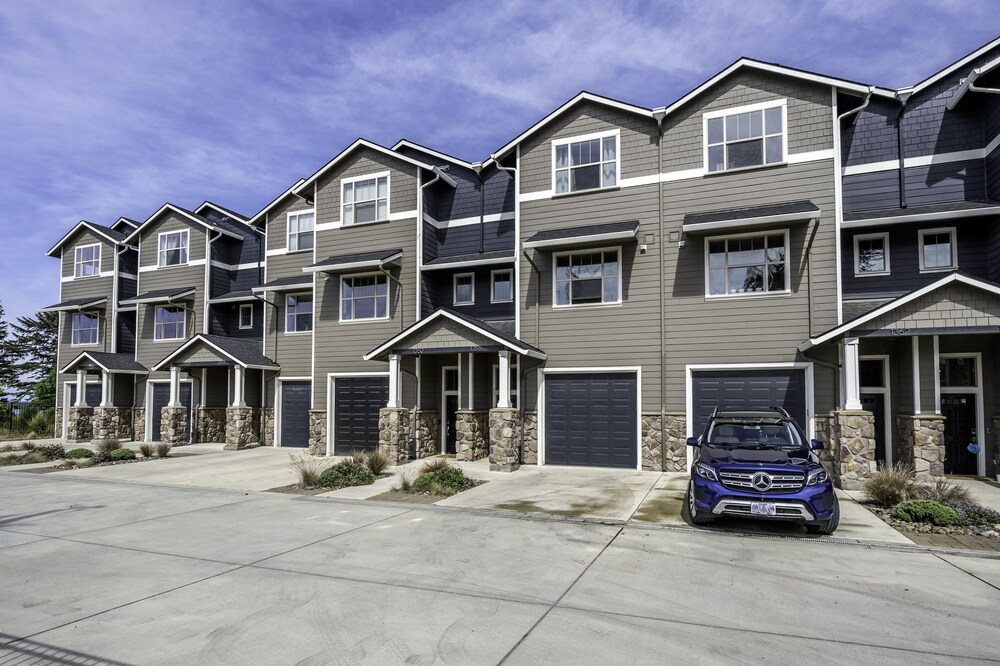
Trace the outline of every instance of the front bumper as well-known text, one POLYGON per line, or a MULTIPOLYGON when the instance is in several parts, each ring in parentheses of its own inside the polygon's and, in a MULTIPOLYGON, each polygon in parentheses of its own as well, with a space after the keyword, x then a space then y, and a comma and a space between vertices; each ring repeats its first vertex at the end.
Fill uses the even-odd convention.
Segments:
POLYGON ((707 480, 697 474, 693 474, 693 495, 698 510, 717 515, 731 515, 776 520, 803 520, 809 522, 828 520, 832 515, 836 499, 833 487, 829 481, 813 486, 807 486, 794 493, 752 493, 725 487, 722 483, 707 480), (776 516, 750 515, 751 502, 768 502, 776 505, 776 516))

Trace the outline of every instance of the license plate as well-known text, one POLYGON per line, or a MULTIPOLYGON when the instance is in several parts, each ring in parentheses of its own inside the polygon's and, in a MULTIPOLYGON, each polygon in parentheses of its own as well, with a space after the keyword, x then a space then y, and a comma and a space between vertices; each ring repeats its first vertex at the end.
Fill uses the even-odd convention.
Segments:
POLYGON ((756 502, 751 502, 751 515, 776 516, 776 506, 774 503, 756 502))

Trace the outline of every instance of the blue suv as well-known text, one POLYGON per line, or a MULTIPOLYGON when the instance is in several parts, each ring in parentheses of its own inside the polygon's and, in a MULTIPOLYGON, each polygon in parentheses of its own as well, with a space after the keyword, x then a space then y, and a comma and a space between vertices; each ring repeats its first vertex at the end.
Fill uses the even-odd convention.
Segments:
POLYGON ((728 515, 755 518, 803 521, 807 530, 814 534, 832 534, 839 525, 839 505, 831 480, 814 451, 824 448, 819 440, 807 440, 800 428, 784 409, 774 408, 770 411, 714 411, 701 438, 693 437, 686 440, 689 446, 696 447, 686 501, 691 522, 697 525, 707 525, 719 516, 728 515))

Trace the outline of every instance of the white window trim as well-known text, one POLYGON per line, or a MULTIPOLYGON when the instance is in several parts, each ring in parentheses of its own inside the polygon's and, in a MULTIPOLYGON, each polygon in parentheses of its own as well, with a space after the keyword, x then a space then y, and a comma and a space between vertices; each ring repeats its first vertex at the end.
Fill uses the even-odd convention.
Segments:
POLYGON ((162 232, 158 233, 157 254, 157 268, 171 268, 181 266, 187 266, 191 258, 190 235, 189 230, 178 230, 162 232), (182 234, 185 240, 182 246, 186 252, 187 258, 185 261, 175 264, 161 264, 161 256, 166 251, 162 249, 161 241, 164 236, 172 235, 174 234, 182 234))
MULTIPOLYGON (((392 216, 391 203, 392 194, 391 177, 391 171, 384 171, 380 172, 358 176, 341 178, 340 182, 339 201, 339 226, 345 227, 362 226, 369 224, 375 224, 390 221, 392 216), (343 212, 345 204, 343 200, 344 186, 347 184, 362 181, 381 178, 385 176, 387 181, 386 198, 386 217, 383 219, 377 219, 372 221, 359 223, 355 222, 348 224, 344 222, 344 217, 343 212)), ((377 182, 376 184, 376 195, 377 193, 377 182)))
POLYGON ((621 144, 620 129, 616 129, 607 131, 557 139, 553 139, 551 143, 551 191, 554 197, 559 197, 575 195, 591 192, 605 191, 619 189, 622 181, 621 166, 621 144), (557 147, 583 141, 606 138, 612 136, 616 137, 616 151, 615 164, 616 184, 611 186, 602 186, 579 190, 570 189, 566 192, 558 193, 556 187, 556 151, 557 147))
MULTIPOLYGON (((304 252, 313 252, 316 241, 316 220, 315 209, 302 209, 286 213, 286 219, 285 236, 286 242, 285 253, 290 254, 304 252), (291 249, 291 241, 290 218, 308 214, 312 214, 313 218, 313 247, 302 249, 291 249)), ((301 236, 303 232, 296 232, 297 236, 301 236)))
MULTIPOLYGON (((510 397, 516 398, 516 402, 511 401, 511 405, 516 405, 515 409, 520 409, 520 372, 519 361, 520 357, 511 353, 510 369, 515 375, 515 379, 510 385, 510 397)), ((499 396, 499 363, 494 363, 491 370, 492 392, 492 401, 491 405, 496 406, 499 396)))
MULTIPOLYGON (((782 99, 707 112, 703 114, 702 141, 704 174, 709 176, 786 165, 789 157, 787 99, 782 99), (736 114, 768 109, 775 107, 782 107, 782 159, 777 162, 766 163, 732 169, 724 168, 718 171, 710 171, 708 153, 708 124, 709 120, 736 114)), ((761 138, 762 142, 767 135, 765 132, 761 138)), ((723 146, 727 143, 724 137, 723 146)))
POLYGON ((620 306, 623 302, 624 270, 622 259, 622 250, 621 246, 592 248, 569 250, 552 254, 551 284, 552 294, 552 309, 579 309, 620 306), (599 252, 616 252, 618 267, 618 298, 614 301, 603 301, 599 303, 561 304, 556 304, 556 265, 558 257, 579 254, 589 254, 599 252))
POLYGON ((922 229, 918 230, 918 251, 919 269, 921 273, 948 272, 958 269, 958 258, 957 231, 956 227, 942 227, 940 228, 922 229), (925 235, 930 234, 940 234, 945 233, 950 234, 951 254, 951 265, 946 267, 925 267, 924 263, 923 240, 925 235))
POLYGON ((101 317, 98 313, 90 311, 84 312, 70 312, 70 333, 71 347, 91 347, 101 345, 101 317), (96 327, 96 338, 95 342, 89 343, 79 343, 73 342, 76 329, 74 325, 75 315, 84 315, 94 317, 97 323, 96 327))
POLYGON ((376 321, 386 321, 390 319, 391 306, 392 302, 391 285, 390 281, 385 273, 376 271, 346 275, 340 276, 340 284, 338 302, 338 317, 339 323, 344 324, 368 323, 376 321), (381 317, 343 319, 344 280, 365 277, 374 276, 383 278, 386 282, 386 315, 381 317))
POLYGON ((457 273, 453 275, 453 306, 467 306, 475 304, 475 294, 476 284, 475 273, 471 272, 467 272, 463 273, 457 273), (468 301, 459 301, 457 292, 458 286, 458 278, 471 277, 472 299, 468 301))
POLYGON ((891 274, 890 264, 889 237, 889 232, 878 232, 880 233, 861 234, 857 234, 853 236, 854 258, 854 277, 883 276, 891 274), (860 271, 860 265, 859 242, 863 240, 870 240, 876 238, 881 238, 883 242, 885 268, 881 271, 860 271))
POLYGON ((100 277, 102 273, 101 269, 102 255, 102 243, 92 243, 74 247, 74 264, 73 279, 86 279, 100 277), (78 275, 78 269, 84 262, 78 259, 80 250, 93 247, 98 247, 96 262, 97 260, 97 272, 91 275, 78 275))
POLYGON ((283 335, 310 335, 315 331, 316 309, 316 300, 312 292, 304 291, 303 292, 287 293, 284 296, 284 310, 283 314, 284 318, 283 335), (288 330, 288 319, 289 315, 288 308, 288 298, 293 297, 297 298, 307 296, 311 298, 313 308, 311 312, 311 329, 307 331, 300 331, 296 329, 292 331, 288 330))
POLYGON ((704 241, 704 284, 705 296, 706 300, 745 299, 783 297, 791 294, 791 259, 790 234, 788 229, 777 229, 768 231, 759 231, 740 234, 706 237, 704 241), (710 294, 710 260, 709 251, 710 243, 715 241, 776 235, 781 233, 784 237, 785 257, 785 289, 780 291, 754 292, 739 294, 710 294))
POLYGON ((490 303, 510 303, 514 301, 513 280, 513 269, 496 269, 491 271, 490 284, 490 303), (496 299, 494 290, 495 284, 495 279, 497 274, 507 274, 511 289, 511 294, 510 298, 504 299, 496 299))
POLYGON ((155 305, 153 309, 153 321, 154 343, 169 342, 174 342, 187 339, 187 308, 180 305, 155 305), (157 337, 156 312, 160 308, 175 308, 179 309, 182 315, 183 319, 181 323, 181 329, 182 333, 181 337, 170 337, 172 338, 157 337))
POLYGON ((241 304, 239 307, 239 312, 238 327, 242 330, 253 329, 253 304, 241 304), (248 311, 250 315, 249 325, 243 325, 243 312, 248 311))

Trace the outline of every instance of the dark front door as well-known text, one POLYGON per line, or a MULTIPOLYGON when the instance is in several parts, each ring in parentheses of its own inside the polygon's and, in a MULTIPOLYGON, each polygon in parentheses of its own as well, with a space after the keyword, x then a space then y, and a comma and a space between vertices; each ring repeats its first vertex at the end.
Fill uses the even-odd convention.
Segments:
POLYGON ((978 472, 978 459, 976 454, 968 450, 969 443, 976 442, 981 443, 976 432, 977 417, 976 408, 976 394, 946 394, 941 396, 941 408, 945 421, 944 437, 945 441, 945 474, 976 475, 978 472))
POLYGON ((387 405, 389 391, 388 378, 382 377, 372 378, 337 378, 334 383, 334 406, 335 412, 334 435, 334 454, 348 456, 355 452, 368 451, 377 448, 379 434, 378 430, 379 410, 387 405))
POLYGON ((281 382, 281 435, 280 442, 281 446, 306 447, 309 443, 309 411, 311 404, 311 382, 281 382))
POLYGON ((637 376, 633 373, 574 373, 547 375, 545 379, 545 462, 550 464, 634 468, 637 464, 637 376))
POLYGON ((459 406, 459 397, 456 395, 445 395, 445 453, 450 454, 455 454, 457 450, 456 414, 459 406))
MULTIPOLYGON (((170 396, 170 383, 160 382, 152 384, 152 397, 151 433, 147 433, 147 441, 161 441, 160 431, 162 410, 168 403, 170 396)), ((190 441, 192 404, 191 403, 191 383, 182 381, 179 388, 181 405, 187 408, 185 430, 188 434, 188 441, 190 441)))
POLYGON ((862 393, 861 398, 862 408, 873 413, 876 445, 876 461, 884 464, 886 460, 886 441, 885 418, 885 394, 879 393, 862 393))

